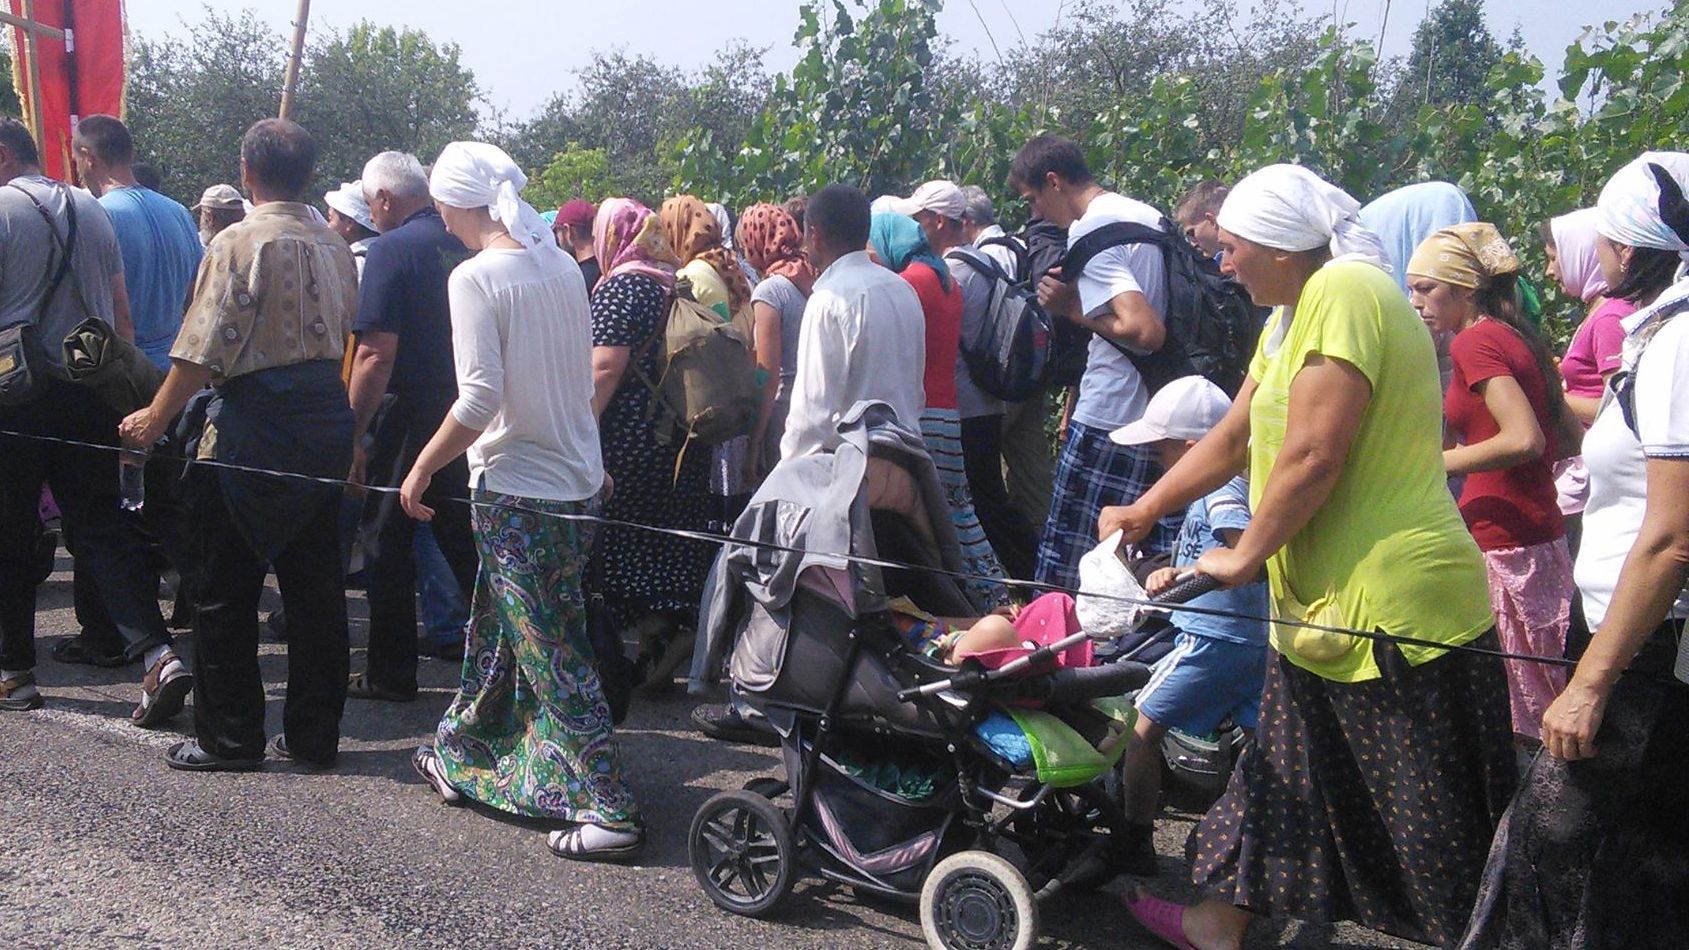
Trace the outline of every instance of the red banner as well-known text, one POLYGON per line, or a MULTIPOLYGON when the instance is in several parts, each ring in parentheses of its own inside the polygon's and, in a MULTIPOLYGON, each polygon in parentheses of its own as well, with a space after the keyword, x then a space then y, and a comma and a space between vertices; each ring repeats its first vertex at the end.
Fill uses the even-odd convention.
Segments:
POLYGON ((36 131, 45 175, 67 181, 75 180, 70 155, 70 136, 80 116, 98 114, 123 115, 126 78, 126 51, 123 0, 6 0, 10 14, 69 35, 62 39, 38 33, 33 40, 39 57, 40 110, 36 110, 28 28, 14 24, 7 27, 13 56, 13 81, 28 124, 36 131))

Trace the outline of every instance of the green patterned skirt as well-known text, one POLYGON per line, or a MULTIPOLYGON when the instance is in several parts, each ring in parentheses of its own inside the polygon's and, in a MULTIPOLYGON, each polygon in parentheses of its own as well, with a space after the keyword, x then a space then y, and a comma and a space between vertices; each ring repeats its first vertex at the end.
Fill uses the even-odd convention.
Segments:
POLYGON ((592 531, 587 524, 537 513, 579 515, 594 512, 597 502, 561 502, 475 491, 473 521, 480 561, 472 604, 460 690, 440 722, 434 743, 449 783, 462 794, 501 810, 521 815, 626 828, 638 823, 636 803, 623 777, 611 730, 611 718, 589 645, 581 580, 592 531))

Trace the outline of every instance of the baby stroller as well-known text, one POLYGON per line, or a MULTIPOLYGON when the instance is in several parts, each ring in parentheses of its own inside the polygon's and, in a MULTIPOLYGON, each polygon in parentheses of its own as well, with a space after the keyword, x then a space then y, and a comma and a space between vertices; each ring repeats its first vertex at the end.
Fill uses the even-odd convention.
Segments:
POLYGON ((1055 661, 1081 634, 989 671, 975 660, 948 667, 915 650, 889 619, 887 598, 902 595, 939 617, 978 615, 951 572, 960 571, 959 551, 935 471, 919 437, 898 426, 885 405, 864 402, 842 420, 836 450, 780 463, 738 521, 706 587, 692 682, 701 690, 726 655, 734 700, 769 722, 780 737, 786 779, 762 778, 710 798, 694 815, 687 843, 695 876, 712 901, 728 912, 759 917, 775 911, 803 870, 872 894, 916 902, 929 945, 944 948, 1030 947, 1038 933, 1038 901, 1063 889, 1097 886, 1115 877, 1111 839, 1125 833, 1125 819, 1101 781, 1120 756, 1135 714, 1122 695, 1147 681, 1148 668, 1133 662, 1063 669, 1055 661))

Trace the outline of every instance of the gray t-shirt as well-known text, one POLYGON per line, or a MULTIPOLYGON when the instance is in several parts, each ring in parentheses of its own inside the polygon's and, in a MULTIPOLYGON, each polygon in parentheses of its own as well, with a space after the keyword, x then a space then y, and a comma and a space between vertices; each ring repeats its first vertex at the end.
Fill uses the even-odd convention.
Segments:
POLYGON ((121 251, 107 213, 91 193, 34 175, 17 177, 7 186, 0 186, 0 328, 22 323, 35 323, 48 364, 62 370, 63 358, 60 341, 85 319, 92 316, 113 324, 112 276, 123 273, 121 251), (34 196, 54 218, 60 239, 68 234, 67 195, 75 202, 78 229, 70 268, 44 314, 40 305, 61 258, 58 246, 36 206, 18 188, 34 196))
POLYGON ((778 398, 789 398, 793 379, 795 378, 800 331, 807 299, 789 278, 775 274, 757 284, 752 296, 753 302, 761 302, 772 306, 780 315, 782 350, 778 398))
MULTIPOLYGON (((978 338, 988 320, 993 281, 965 262, 954 259, 951 255, 968 255, 977 259, 989 261, 979 250, 971 247, 958 247, 946 253, 945 257, 950 273, 960 289, 963 300, 963 308, 960 326, 960 338, 964 346, 978 338)), ((958 411, 960 418, 967 419, 1004 414, 1004 402, 986 393, 975 384, 959 350, 955 372, 958 411)))

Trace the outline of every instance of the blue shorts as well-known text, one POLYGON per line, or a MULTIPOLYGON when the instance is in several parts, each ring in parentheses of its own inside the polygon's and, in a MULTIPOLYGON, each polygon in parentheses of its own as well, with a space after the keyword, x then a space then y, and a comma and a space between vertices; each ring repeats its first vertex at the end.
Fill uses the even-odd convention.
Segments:
POLYGON ((1267 661, 1267 648, 1180 633, 1175 637, 1173 650, 1156 664, 1152 677, 1135 698, 1138 711, 1156 724, 1197 736, 1211 734, 1228 716, 1237 725, 1251 729, 1257 726, 1267 661))

